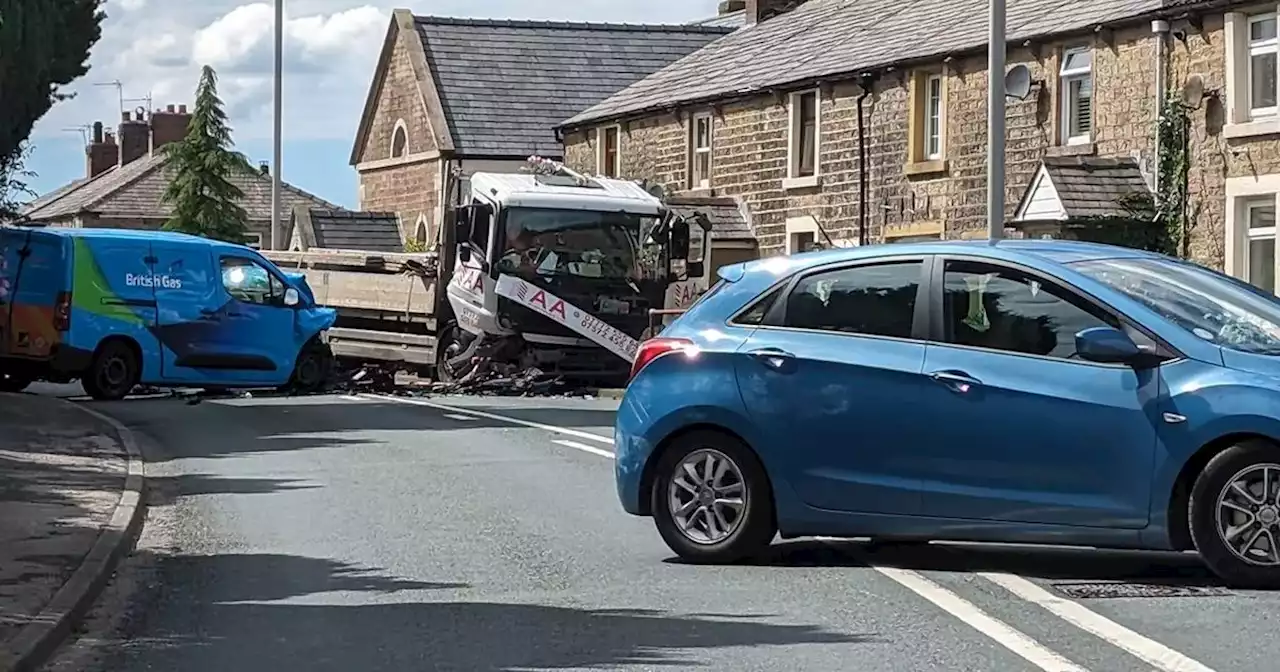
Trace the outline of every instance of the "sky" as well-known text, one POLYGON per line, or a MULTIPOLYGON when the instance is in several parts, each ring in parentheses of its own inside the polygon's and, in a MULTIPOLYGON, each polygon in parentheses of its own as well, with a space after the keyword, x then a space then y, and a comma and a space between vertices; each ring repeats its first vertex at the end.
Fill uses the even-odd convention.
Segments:
MULTIPOLYGON (((89 74, 67 88, 75 97, 57 104, 37 125, 31 138, 32 154, 26 166, 37 174, 30 186, 41 194, 85 175, 84 134, 95 120, 112 129, 118 124, 121 92, 125 110, 147 105, 149 95, 152 109, 193 102, 200 66, 210 64, 219 74, 219 93, 224 100, 237 148, 255 164, 271 160, 274 5, 269 2, 138 0, 106 0, 103 37, 92 49, 89 74)), ((718 0, 452 0, 373 2, 346 0, 286 0, 282 179, 330 201, 356 208, 357 176, 348 159, 381 44, 394 7, 408 8, 420 15, 466 17, 646 23, 681 23, 715 16, 718 0)))

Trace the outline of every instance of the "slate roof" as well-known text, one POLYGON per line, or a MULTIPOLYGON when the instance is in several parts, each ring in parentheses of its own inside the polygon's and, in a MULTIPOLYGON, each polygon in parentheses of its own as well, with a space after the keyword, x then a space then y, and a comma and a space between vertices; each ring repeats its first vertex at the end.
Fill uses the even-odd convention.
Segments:
POLYGON ((530 155, 561 156, 563 151, 552 130, 557 123, 733 31, 732 27, 700 25, 636 25, 465 19, 422 16, 415 20, 454 141, 455 150, 461 155, 526 157, 530 155))
MULTIPOLYGON (((84 213, 91 213, 104 218, 167 218, 173 210, 162 198, 170 178, 167 157, 160 153, 154 153, 122 166, 116 166, 89 180, 82 180, 63 187, 32 204, 23 214, 32 220, 53 221, 68 219, 84 213)), ((256 171, 233 176, 232 181, 245 193, 241 203, 251 219, 265 221, 271 219, 271 176, 256 171)), ((335 209, 342 208, 288 184, 282 184, 283 208, 290 209, 297 204, 335 209)))
POLYGON ((302 209, 295 210, 293 226, 300 226, 306 229, 308 219, 310 223, 310 236, 304 231, 299 231, 307 240, 307 248, 319 248, 401 253, 405 251, 399 228, 399 220, 396 213, 337 210, 317 208, 302 209))
MULTIPOLYGON (((1124 203, 1135 195, 1150 195, 1150 189, 1137 161, 1125 158, 1075 157, 1046 157, 1043 162, 1043 169, 1051 181, 1068 219, 1091 217, 1124 217, 1132 214, 1131 210, 1125 208, 1124 203)), ((1031 196, 1031 188, 1023 196, 1024 201, 1031 196)))
MULTIPOLYGON (((686 104, 746 94, 840 76, 849 76, 867 69, 973 50, 986 51, 989 0, 809 0, 788 13, 739 30, 666 67, 565 120, 558 126, 569 127, 686 104)), ((1010 43, 1043 36, 1089 29, 1096 25, 1141 17, 1174 5, 1187 5, 1189 0, 1007 0, 1007 33, 1010 43)))
POLYGON ((745 10, 738 10, 695 22, 695 25, 715 26, 737 28, 743 27, 746 23, 746 14, 745 10))
POLYGON ((664 203, 672 210, 684 217, 689 217, 699 212, 705 215, 711 223, 714 238, 721 240, 754 240, 754 234, 747 214, 747 210, 737 199, 730 197, 708 197, 674 196, 668 198, 664 203))

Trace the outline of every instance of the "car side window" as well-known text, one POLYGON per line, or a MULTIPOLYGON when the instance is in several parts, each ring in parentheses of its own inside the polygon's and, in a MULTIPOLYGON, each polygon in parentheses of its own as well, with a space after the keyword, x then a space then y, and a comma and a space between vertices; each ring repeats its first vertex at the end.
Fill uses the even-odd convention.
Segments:
POLYGON ((263 305, 278 305, 282 303, 285 290, 283 282, 259 264, 246 258, 230 257, 222 257, 221 262, 221 276, 223 286, 232 297, 242 302, 263 305))
POLYGON ((733 320, 734 325, 755 326, 761 325, 770 310, 784 292, 785 286, 774 289, 758 300, 733 320))
POLYGON ((1119 320, 1062 289, 1015 269, 987 263, 954 260, 946 262, 944 269, 944 319, 947 341, 954 344, 1015 353, 1070 359, 1076 355, 1075 335, 1082 330, 1097 327, 1123 328, 1119 320))
POLYGON ((785 327, 911 339, 923 261, 914 260, 853 267, 818 273, 804 277, 797 282, 786 303, 785 327))

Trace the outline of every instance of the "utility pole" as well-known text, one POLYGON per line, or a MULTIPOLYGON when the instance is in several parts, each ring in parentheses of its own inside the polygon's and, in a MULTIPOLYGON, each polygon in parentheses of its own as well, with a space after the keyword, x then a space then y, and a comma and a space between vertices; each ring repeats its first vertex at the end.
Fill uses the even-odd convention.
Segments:
POLYGON ((282 142, 282 75, 284 0, 275 0, 274 74, 273 133, 273 148, 272 177, 270 250, 280 250, 281 226, 281 184, 282 142))
POLYGON ((1005 81, 1006 45, 1006 0, 990 0, 989 55, 988 69, 989 83, 988 118, 988 150, 987 165, 988 189, 987 199, 988 219, 988 238, 997 241, 1003 236, 1005 199, 1006 101, 1005 81))

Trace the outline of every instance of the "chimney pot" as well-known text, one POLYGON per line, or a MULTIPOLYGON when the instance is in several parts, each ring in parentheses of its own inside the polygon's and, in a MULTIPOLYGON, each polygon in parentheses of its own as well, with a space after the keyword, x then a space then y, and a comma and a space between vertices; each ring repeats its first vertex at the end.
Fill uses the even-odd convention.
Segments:
POLYGON ((178 106, 178 112, 181 114, 187 114, 187 106, 188 105, 182 104, 178 106))
POLYGON ((166 106, 166 112, 171 113, 175 113, 175 105, 171 104, 170 104, 166 106))
POLYGON ((268 162, 262 161, 264 162, 260 162, 260 171, 262 175, 270 175, 270 166, 268 162))
POLYGON ((128 111, 122 111, 121 118, 123 122, 128 122, 132 120, 132 114, 128 111))
POLYGON ((93 130, 92 141, 96 144, 101 144, 103 141, 104 125, 99 121, 93 124, 93 130))

